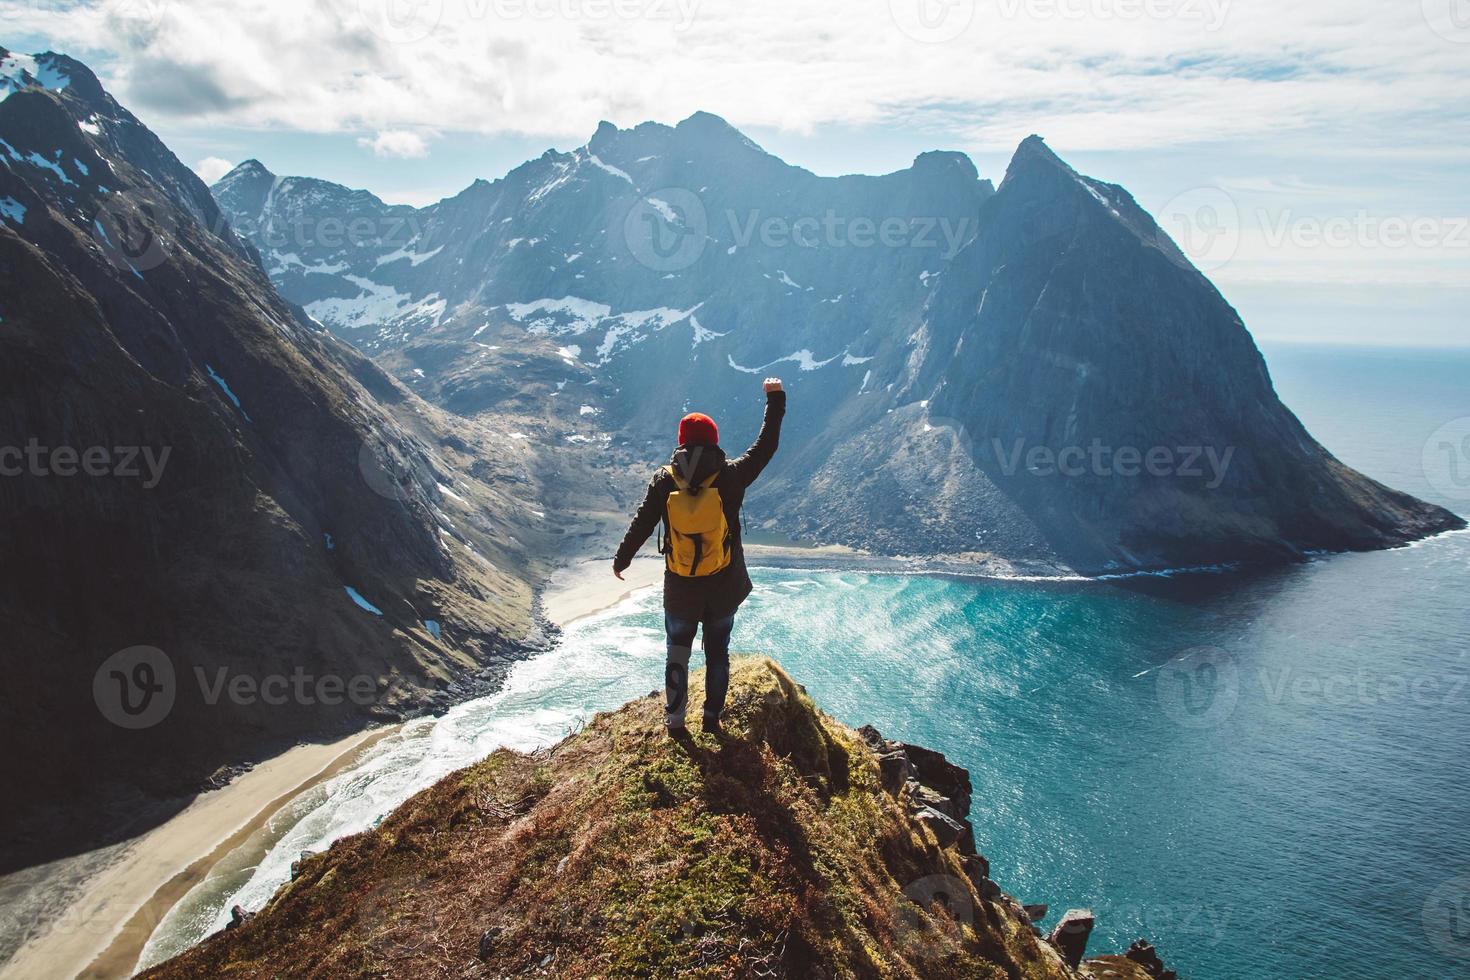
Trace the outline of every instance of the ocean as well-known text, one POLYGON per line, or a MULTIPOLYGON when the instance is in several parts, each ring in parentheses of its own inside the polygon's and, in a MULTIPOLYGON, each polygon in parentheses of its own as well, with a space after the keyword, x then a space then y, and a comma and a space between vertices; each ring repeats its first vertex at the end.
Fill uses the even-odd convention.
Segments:
MULTIPOLYGON (((736 622, 734 648, 776 657, 832 716, 942 751, 972 772, 975 837, 1001 887, 1025 902, 1050 905, 1049 926, 1066 908, 1090 907, 1099 917, 1089 952, 1117 951, 1146 936, 1181 976, 1197 978, 1470 977, 1470 534, 1456 533, 1387 552, 1330 556, 1277 570, 1080 582, 997 581, 836 571, 754 569, 755 593, 736 622)), ((151 940, 143 963, 155 962, 223 926, 234 903, 257 909, 286 878, 298 853, 370 826, 414 791, 503 744, 526 748, 554 741, 586 717, 661 685, 663 640, 657 595, 644 595, 571 626, 556 649, 517 668, 504 691, 409 725, 377 745, 362 763, 306 794, 168 914, 151 940)), ((1279 392, 1317 438, 1345 462, 1389 484, 1464 513, 1470 510, 1470 443, 1453 423, 1470 418, 1470 352, 1274 346, 1265 350, 1279 392)))

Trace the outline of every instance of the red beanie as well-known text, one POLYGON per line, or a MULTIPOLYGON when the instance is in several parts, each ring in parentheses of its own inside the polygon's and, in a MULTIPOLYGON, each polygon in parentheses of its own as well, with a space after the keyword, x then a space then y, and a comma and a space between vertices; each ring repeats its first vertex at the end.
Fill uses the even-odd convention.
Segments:
POLYGON ((718 428, 713 419, 706 415, 697 412, 688 414, 680 421, 678 429, 678 442, 680 446, 695 444, 718 445, 718 428))

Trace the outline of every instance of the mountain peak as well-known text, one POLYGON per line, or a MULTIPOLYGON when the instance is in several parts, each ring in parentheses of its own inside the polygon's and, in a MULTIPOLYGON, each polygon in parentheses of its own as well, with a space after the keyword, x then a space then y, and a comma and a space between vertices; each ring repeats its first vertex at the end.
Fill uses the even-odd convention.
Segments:
POLYGON ((691 136, 713 141, 734 142, 763 153, 764 149, 720 116, 703 110, 695 112, 675 126, 675 133, 686 137, 691 136))
POLYGON ((965 153, 957 151, 932 150, 921 153, 914 159, 913 170, 934 173, 939 173, 957 170, 961 172, 971 180, 979 180, 978 171, 973 162, 965 153))
POLYGON ((240 163, 217 181, 216 186, 239 178, 250 177, 268 177, 274 179, 275 175, 258 160, 253 157, 240 163))
POLYGON ((1049 147, 1041 136, 1033 134, 1024 139, 1018 146, 1008 166, 1005 181, 1010 181, 1013 176, 1029 172, 1059 171, 1072 176, 1076 175, 1074 170, 1049 147))

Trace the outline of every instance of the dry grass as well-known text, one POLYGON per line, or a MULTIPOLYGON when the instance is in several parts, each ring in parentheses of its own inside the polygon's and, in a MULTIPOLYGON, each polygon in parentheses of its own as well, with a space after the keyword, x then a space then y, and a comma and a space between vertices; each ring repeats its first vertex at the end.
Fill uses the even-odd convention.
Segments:
POLYGON ((941 850, 878 785, 876 762, 857 734, 822 715, 795 683, 768 659, 741 659, 734 666, 725 734, 674 742, 663 734, 659 700, 648 696, 595 719, 554 748, 527 755, 502 749, 412 798, 373 831, 346 838, 306 865, 246 927, 219 936, 147 974, 151 977, 482 977, 523 975, 569 977, 1062 977, 1067 973, 1038 943, 1011 902, 984 903, 969 887, 954 853, 941 850), (966 914, 921 908, 902 896, 904 886, 937 874, 953 878, 966 914))

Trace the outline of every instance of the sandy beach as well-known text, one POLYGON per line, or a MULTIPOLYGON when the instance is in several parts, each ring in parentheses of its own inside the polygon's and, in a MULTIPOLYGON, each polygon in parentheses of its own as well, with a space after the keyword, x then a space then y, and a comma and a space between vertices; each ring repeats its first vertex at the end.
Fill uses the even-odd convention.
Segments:
MULTIPOLYGON (((63 887, 76 896, 67 909, 43 926, 0 969, 6 980, 53 980, 78 977, 106 979, 130 977, 146 940, 165 912, 206 875, 216 862, 272 817, 286 802, 355 761, 361 752, 395 728, 385 727, 365 731, 328 744, 303 744, 259 764, 224 787, 201 794, 184 810, 143 836, 97 853, 70 858, 0 879, 0 894, 5 894, 10 915, 26 914, 10 903, 25 900, 24 890, 52 891, 63 887)), ((28 904, 39 910, 46 895, 34 895, 28 904)))
POLYGON ((605 610, 620 603, 634 594, 657 586, 662 582, 663 562, 656 557, 637 557, 619 580, 612 574, 610 557, 580 559, 563 566, 551 576, 541 596, 543 614, 555 625, 564 628, 573 621, 605 610))
MULTIPOLYGON (((22 916, 38 923, 9 961, 0 966, 0 976, 8 980, 56 980, 63 977, 108 980, 130 977, 148 938, 167 912, 224 858, 300 794, 352 764, 369 747, 395 729, 386 727, 362 732, 328 744, 301 745, 257 765, 222 788, 202 794, 172 818, 137 839, 0 878, 0 890, 11 922, 23 927, 22 916)), ((548 583, 542 597, 545 616, 560 627, 609 608, 662 581, 662 562, 654 556, 637 559, 621 581, 611 574, 610 559, 585 559, 563 566, 548 583)))
MULTIPOLYGON (((80 977, 94 980, 129 977, 147 940, 169 909, 294 797, 352 764, 369 746, 395 729, 381 727, 323 745, 302 745, 261 763, 221 789, 205 793, 165 823, 132 841, 0 878, 0 895, 10 907, 9 914, 41 923, 0 970, 0 977, 33 980, 80 977)), ((612 575, 609 555, 567 562, 551 576, 541 594, 542 612, 558 628, 603 611, 661 584, 664 564, 656 555, 637 558, 621 580, 612 575)), ((745 546, 749 565, 920 574, 991 575, 1010 578, 1031 570, 976 559, 942 562, 880 557, 842 547, 750 542, 745 546)))

